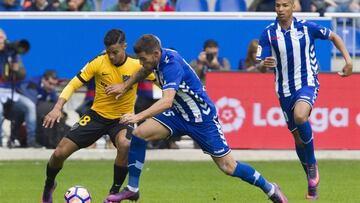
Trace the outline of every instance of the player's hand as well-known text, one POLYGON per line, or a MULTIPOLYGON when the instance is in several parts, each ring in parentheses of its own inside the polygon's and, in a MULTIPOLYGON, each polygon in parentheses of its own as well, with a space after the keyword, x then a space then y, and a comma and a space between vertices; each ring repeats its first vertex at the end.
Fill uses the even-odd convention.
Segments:
POLYGON ((120 123, 125 124, 130 124, 130 123, 134 124, 139 122, 140 120, 140 119, 137 114, 124 114, 120 119, 120 123))
POLYGON ((107 95, 114 94, 116 94, 115 99, 117 99, 121 96, 126 92, 125 85, 123 84, 113 84, 115 85, 110 85, 106 87, 105 86, 105 91, 107 95))
POLYGON ((62 116, 62 114, 61 109, 55 108, 53 108, 44 118, 44 120, 42 126, 46 128, 52 128, 54 125, 56 120, 57 123, 59 123, 62 116))
POLYGON ((275 57, 271 57, 273 56, 269 57, 266 57, 264 61, 263 62, 263 66, 266 68, 271 68, 276 67, 277 63, 276 65, 276 61, 275 57))
POLYGON ((339 71, 338 74, 342 77, 346 77, 351 75, 352 73, 353 65, 351 64, 346 64, 342 70, 343 71, 339 71))

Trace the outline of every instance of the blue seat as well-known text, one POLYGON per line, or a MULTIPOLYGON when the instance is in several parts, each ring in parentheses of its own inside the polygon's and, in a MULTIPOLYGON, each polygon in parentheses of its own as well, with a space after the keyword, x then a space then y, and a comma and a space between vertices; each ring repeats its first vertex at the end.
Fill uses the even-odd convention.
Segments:
POLYGON ((101 11, 105 11, 112 6, 116 4, 118 4, 118 0, 102 0, 101 5, 101 11))
POLYGON ((207 0, 177 0, 176 5, 176 11, 185 12, 199 12, 197 11, 204 12, 209 11, 207 0))
MULTIPOLYGON (((342 39, 345 43, 345 45, 351 56, 352 54, 353 56, 353 38, 354 30, 352 26, 345 26, 345 28, 342 27, 344 26, 338 26, 336 30, 336 32, 342 39)), ((355 28, 355 54, 356 56, 360 56, 360 32, 359 28, 355 28)), ((341 53, 336 48, 335 46, 334 49, 336 49, 336 53, 337 55, 341 55, 341 53)))
POLYGON ((247 11, 247 8, 245 0, 217 0, 215 4, 215 11, 218 12, 234 12, 247 11))

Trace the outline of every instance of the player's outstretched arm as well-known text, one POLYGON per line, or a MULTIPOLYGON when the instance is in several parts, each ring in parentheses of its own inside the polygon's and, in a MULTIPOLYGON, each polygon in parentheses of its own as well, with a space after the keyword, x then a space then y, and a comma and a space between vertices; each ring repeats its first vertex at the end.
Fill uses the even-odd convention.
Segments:
POLYGON ((121 117, 120 122, 124 124, 133 123, 138 123, 138 122, 154 116, 163 112, 168 109, 172 107, 175 95, 176 95, 176 91, 173 89, 168 89, 164 91, 163 90, 163 95, 161 99, 156 102, 151 106, 147 109, 137 114, 126 114, 121 117))
POLYGON ((133 75, 127 80, 123 83, 119 84, 115 84, 107 86, 105 89, 106 94, 108 95, 112 94, 116 94, 115 100, 116 99, 117 99, 123 95, 125 93, 136 83, 140 81, 145 79, 148 75, 152 73, 152 70, 148 70, 142 67, 138 72, 133 75))
POLYGON ((329 38, 333 43, 336 47, 341 53, 346 63, 341 72, 338 72, 338 74, 342 77, 346 77, 352 74, 353 65, 352 60, 349 54, 343 41, 335 32, 331 32, 329 38))

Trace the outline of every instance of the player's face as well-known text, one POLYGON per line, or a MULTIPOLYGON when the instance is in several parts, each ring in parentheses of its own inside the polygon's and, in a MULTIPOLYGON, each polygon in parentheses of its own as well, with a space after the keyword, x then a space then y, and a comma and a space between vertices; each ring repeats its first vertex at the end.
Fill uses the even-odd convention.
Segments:
POLYGON ((160 51, 154 51, 154 52, 150 54, 146 54, 145 52, 141 52, 137 54, 138 57, 140 61, 140 64, 145 68, 149 70, 151 70, 153 69, 159 64, 161 53, 160 51))
POLYGON ((293 2, 293 0, 276 0, 275 7, 276 12, 278 17, 280 21, 288 21, 286 20, 292 19, 292 15, 295 8, 295 6, 293 2))
POLYGON ((127 46, 127 44, 126 43, 122 43, 120 44, 115 44, 108 47, 107 46, 106 52, 112 64, 117 66, 123 63, 125 59, 126 53, 125 55, 125 50, 127 46))

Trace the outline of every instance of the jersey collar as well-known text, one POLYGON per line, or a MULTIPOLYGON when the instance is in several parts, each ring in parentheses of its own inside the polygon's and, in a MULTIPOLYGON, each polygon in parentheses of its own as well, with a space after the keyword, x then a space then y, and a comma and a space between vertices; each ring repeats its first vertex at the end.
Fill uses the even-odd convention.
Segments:
POLYGON ((289 30, 291 30, 295 28, 295 22, 297 22, 297 19, 294 17, 293 16, 292 22, 289 29, 287 30, 285 30, 280 26, 278 18, 277 17, 275 21, 276 29, 280 31, 285 32, 289 30))

